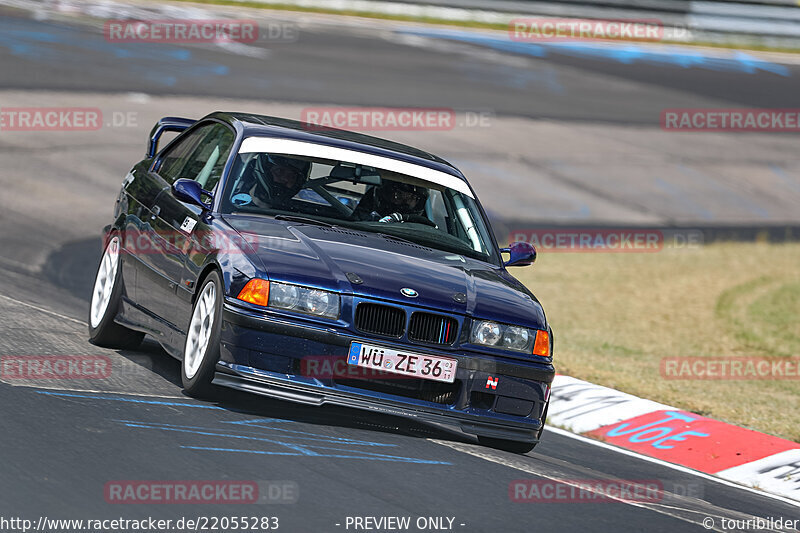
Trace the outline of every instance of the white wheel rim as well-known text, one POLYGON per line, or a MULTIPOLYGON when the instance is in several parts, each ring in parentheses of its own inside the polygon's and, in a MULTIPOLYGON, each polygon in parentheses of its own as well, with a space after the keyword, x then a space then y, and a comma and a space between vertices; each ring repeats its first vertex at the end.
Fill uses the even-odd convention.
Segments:
POLYGON ((216 309, 216 288, 214 282, 209 282, 203 289, 196 304, 188 331, 184 357, 184 365, 186 377, 190 379, 196 374, 206 354, 214 321, 216 309))
POLYGON ((111 297, 114 288, 119 262, 119 238, 115 236, 111 239, 106 248, 99 267, 92 295, 90 307, 90 324, 92 328, 96 328, 105 316, 111 297))

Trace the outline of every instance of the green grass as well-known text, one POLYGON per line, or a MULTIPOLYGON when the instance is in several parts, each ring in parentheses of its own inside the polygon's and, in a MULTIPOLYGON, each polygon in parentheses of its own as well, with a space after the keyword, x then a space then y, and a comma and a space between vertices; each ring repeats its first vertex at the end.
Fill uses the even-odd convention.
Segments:
POLYGON ((660 359, 667 357, 800 357, 800 244, 726 243, 691 249, 668 249, 651 254, 577 253, 542 253, 533 267, 511 271, 533 291, 544 305, 555 336, 555 363, 559 372, 698 413, 800 442, 800 380, 707 381, 663 379, 660 374, 660 359))

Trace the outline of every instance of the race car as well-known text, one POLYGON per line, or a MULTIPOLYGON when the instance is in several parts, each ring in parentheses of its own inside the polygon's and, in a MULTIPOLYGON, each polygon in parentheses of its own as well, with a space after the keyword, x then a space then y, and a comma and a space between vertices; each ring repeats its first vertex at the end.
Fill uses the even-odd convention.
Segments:
POLYGON ((523 241, 500 249, 476 194, 461 172, 443 159, 418 149, 374 137, 270 116, 217 112, 198 120, 165 116, 152 129, 145 159, 135 164, 125 178, 115 204, 113 222, 104 230, 104 250, 92 291, 88 323, 91 342, 101 346, 135 349, 146 333, 158 341, 168 353, 181 361, 181 380, 187 394, 208 398, 218 385, 309 405, 333 404, 450 425, 476 437, 481 444, 520 453, 530 452, 542 436, 553 375, 553 334, 538 299, 506 269, 533 264, 537 250, 523 241), (163 132, 179 133, 166 146, 158 147, 163 132))

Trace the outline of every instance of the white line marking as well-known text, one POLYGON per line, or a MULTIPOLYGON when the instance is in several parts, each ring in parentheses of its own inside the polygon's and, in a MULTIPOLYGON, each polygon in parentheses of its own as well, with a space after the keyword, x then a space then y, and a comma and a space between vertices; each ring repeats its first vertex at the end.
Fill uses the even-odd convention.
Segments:
POLYGON ((190 400, 185 396, 177 396, 153 394, 149 393, 126 392, 110 390, 106 391, 98 390, 82 389, 60 388, 53 388, 43 387, 40 385, 27 385, 33 388, 48 391, 67 391, 71 392, 94 393, 108 395, 127 395, 143 397, 149 397, 169 399, 190 400))
POLYGON ((234 41, 221 41, 213 43, 218 47, 230 53, 249 57, 253 57, 261 59, 268 57, 272 54, 271 50, 234 41))
MULTIPOLYGON (((730 487, 742 490, 785 503, 800 508, 800 502, 781 496, 762 491, 688 468, 644 455, 570 432, 562 429, 546 426, 545 431, 554 433, 586 443, 649 462, 711 481, 730 487)), ((566 480, 553 478, 521 462, 521 458, 527 456, 515 456, 516 462, 500 457, 494 457, 490 455, 495 450, 478 446, 434 439, 427 440, 488 461, 567 484, 571 484, 566 480)), ((683 520, 687 519, 660 510, 651 508, 648 504, 620 500, 621 502, 645 508, 683 520)), ((695 512, 687 509, 686 512, 695 512)), ((701 522, 691 522, 697 524, 701 522)))
POLYGON ((40 268, 32 265, 28 263, 14 260, 9 258, 0 258, 0 263, 4 263, 14 268, 20 269, 29 274, 36 274, 40 272, 40 268))
POLYGON ((644 455, 600 441, 596 440, 580 435, 558 428, 546 426, 545 432, 551 432, 583 442, 656 464, 711 481, 730 487, 743 490, 789 504, 796 507, 800 507, 800 502, 786 497, 766 492, 692 469, 687 467, 644 455))
POLYGON ((86 327, 86 322, 79 320, 73 318, 50 310, 4 295, 0 294, 0 298, 2 298, 16 303, 20 305, 34 309, 38 311, 58 317, 81 325, 86 327))
MULTIPOLYGON (((673 509, 687 513, 700 514, 705 517, 710 515, 716 518, 724 518, 713 515, 706 511, 679 508, 661 504, 640 502, 623 499, 600 491, 584 484, 555 476, 533 466, 523 463, 522 456, 503 457, 495 454, 500 452, 481 446, 448 441, 443 441, 432 439, 427 439, 432 442, 449 447, 458 451, 498 464, 583 490, 594 493, 617 502, 648 510, 693 524, 698 525, 703 523, 669 511, 673 509)), ((714 529, 721 532, 724 530, 714 529)))
MULTIPOLYGON (((598 494, 603 497, 614 500, 618 502, 654 512, 695 525, 702 525, 702 519, 710 516, 718 523, 723 518, 731 517, 714 513, 722 509, 712 505, 705 509, 693 509, 673 506, 662 503, 647 503, 628 500, 616 497, 576 481, 557 477, 522 461, 523 456, 514 455, 509 458, 498 455, 500 452, 478 445, 432 439, 427 440, 491 462, 577 488, 598 494), (685 516, 677 513, 697 515, 697 518, 685 516)), ((727 531, 714 526, 711 530, 723 533, 727 531)), ((725 510, 746 517, 742 512, 725 510)), ((700 500, 701 503, 708 503, 700 500)))

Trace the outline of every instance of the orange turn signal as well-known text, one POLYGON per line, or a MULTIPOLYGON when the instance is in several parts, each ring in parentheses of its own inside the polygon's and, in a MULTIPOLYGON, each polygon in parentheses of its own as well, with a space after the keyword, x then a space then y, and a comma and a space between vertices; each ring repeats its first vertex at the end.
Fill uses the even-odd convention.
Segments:
POLYGON ((269 298, 269 281, 257 278, 252 278, 240 292, 237 298, 243 301, 262 306, 267 306, 269 298))
POLYGON ((545 357, 550 357, 550 345, 549 332, 542 330, 536 330, 536 335, 533 350, 533 354, 545 357))

